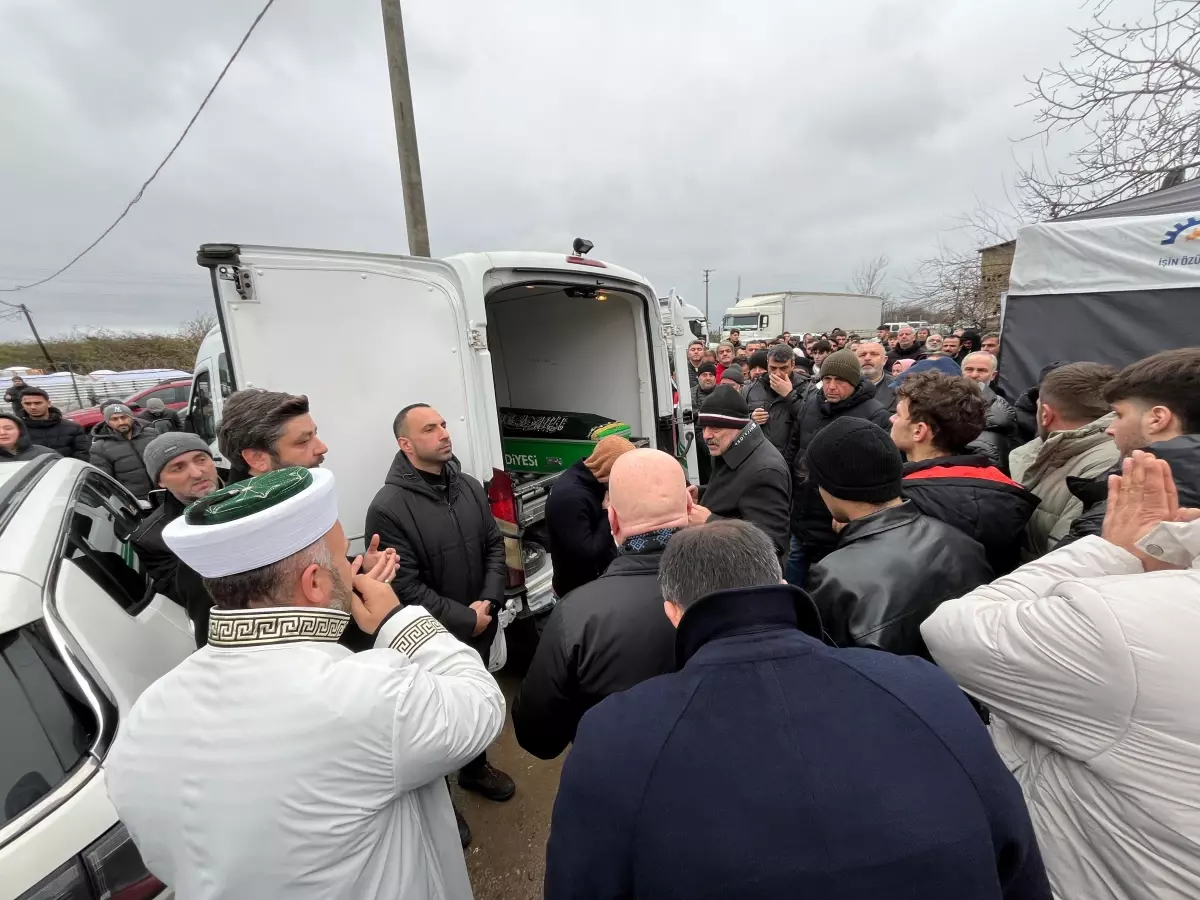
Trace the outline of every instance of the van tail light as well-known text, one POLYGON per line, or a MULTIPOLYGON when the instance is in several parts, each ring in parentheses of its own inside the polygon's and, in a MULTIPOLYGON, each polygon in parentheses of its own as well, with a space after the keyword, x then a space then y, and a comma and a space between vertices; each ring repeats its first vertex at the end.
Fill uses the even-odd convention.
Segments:
POLYGON ((102 837, 57 871, 21 895, 19 900, 148 900, 165 890, 165 886, 148 871, 125 827, 119 823, 102 837))
POLYGON ((493 469, 493 474, 488 486, 487 492, 492 514, 495 518, 516 525, 515 497, 511 477, 504 471, 497 469, 493 469))
POLYGON ((501 532, 504 536, 505 542, 507 573, 506 587, 510 589, 522 587, 525 582, 525 573, 522 546, 517 525, 517 518, 512 480, 509 474, 499 469, 494 469, 487 488, 488 499, 492 514, 498 521, 501 532))
POLYGON ((607 267, 605 263, 601 261, 579 256, 566 256, 566 262, 570 264, 580 265, 592 267, 603 268, 607 267))

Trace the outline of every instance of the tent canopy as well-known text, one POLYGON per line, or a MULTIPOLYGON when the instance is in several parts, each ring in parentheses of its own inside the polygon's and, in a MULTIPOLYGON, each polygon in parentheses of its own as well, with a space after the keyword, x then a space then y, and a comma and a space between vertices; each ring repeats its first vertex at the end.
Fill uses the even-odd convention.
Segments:
POLYGON ((1018 391, 1035 384, 1041 368, 1053 362, 1096 361, 1120 367, 1164 349, 1200 345, 1200 182, 1186 182, 1175 187, 1067 218, 1037 224, 1020 229, 1003 320, 1005 338, 1000 368, 1005 385, 1018 391))

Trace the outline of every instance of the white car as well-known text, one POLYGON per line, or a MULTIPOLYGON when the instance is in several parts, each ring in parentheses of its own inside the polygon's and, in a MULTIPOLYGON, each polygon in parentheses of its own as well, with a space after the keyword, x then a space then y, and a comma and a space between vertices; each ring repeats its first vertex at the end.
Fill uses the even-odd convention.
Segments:
POLYGON ((45 455, 27 462, 0 462, 0 803, 0 900, 101 900, 132 900, 173 896, 147 870, 106 794, 103 766, 120 721, 143 690, 193 652, 195 645, 185 610, 154 591, 127 539, 141 514, 136 500, 112 479, 83 462, 45 455))

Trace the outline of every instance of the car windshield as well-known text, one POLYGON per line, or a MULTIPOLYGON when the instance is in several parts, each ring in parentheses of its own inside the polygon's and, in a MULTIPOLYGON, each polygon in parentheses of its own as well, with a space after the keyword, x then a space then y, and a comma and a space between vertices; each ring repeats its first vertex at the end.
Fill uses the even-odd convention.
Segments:
POLYGON ((0 825, 6 824, 55 789, 86 756, 96 736, 98 723, 80 688, 55 648, 44 621, 36 621, 0 634, 0 719, 4 724, 4 740, 0 744, 0 799, 4 803, 0 825))

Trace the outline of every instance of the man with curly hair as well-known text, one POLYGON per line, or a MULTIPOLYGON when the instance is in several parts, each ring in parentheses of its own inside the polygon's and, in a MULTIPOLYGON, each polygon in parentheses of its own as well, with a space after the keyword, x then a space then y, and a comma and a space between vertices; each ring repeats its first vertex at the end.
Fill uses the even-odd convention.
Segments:
POLYGON ((897 411, 892 418, 891 438, 905 456, 903 494, 921 511, 963 531, 983 545, 994 572, 1005 575, 1019 564, 1026 527, 1038 504, 1038 498, 995 467, 985 455, 968 449, 986 426, 988 406, 973 381, 963 376, 952 376, 931 370, 908 377, 897 390, 897 411))

